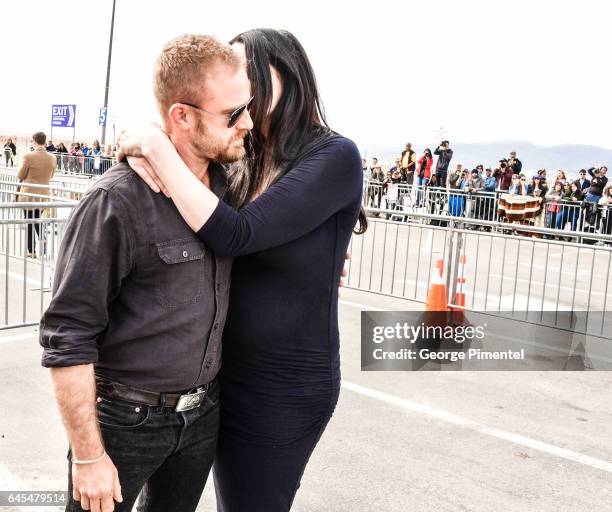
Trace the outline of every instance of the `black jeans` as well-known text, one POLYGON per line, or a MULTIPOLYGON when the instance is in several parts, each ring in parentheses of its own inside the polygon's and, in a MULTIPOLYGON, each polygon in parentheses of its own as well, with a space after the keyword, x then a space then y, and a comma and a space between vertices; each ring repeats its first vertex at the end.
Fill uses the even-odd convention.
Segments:
MULTIPOLYGON (((36 231, 36 235, 40 236, 40 223, 27 223, 27 249, 29 253, 34 253, 35 245, 35 239, 34 230, 36 231)), ((41 209, 24 209, 25 219, 39 219, 41 215, 41 209)))
MULTIPOLYGON (((97 405, 98 417, 106 451, 117 468, 122 491, 123 502, 115 504, 115 512, 131 512, 138 495, 142 491, 138 506, 139 512, 195 512, 211 468, 217 444, 219 425, 219 387, 215 380, 211 385, 208 395, 200 407, 184 412, 176 412, 172 408, 152 407, 100 397, 97 405)), ((80 503, 72 500, 72 486, 71 463, 69 462, 68 488, 69 502, 65 510, 69 512, 81 512, 80 503)))

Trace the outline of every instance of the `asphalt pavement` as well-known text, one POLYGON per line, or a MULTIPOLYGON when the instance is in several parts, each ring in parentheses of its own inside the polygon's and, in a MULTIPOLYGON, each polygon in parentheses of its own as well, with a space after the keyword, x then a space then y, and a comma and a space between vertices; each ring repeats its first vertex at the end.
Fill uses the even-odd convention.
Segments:
MULTIPOLYGON (((452 372, 366 372, 361 370, 360 347, 360 316, 362 310, 420 310, 423 304, 345 289, 339 305, 343 386, 338 407, 306 469, 293 509, 299 512, 509 511, 598 512, 612 510, 612 374, 608 372, 452 372)), ((34 327, 0 331, 0 490, 61 490, 66 488, 66 439, 53 399, 48 372, 40 366, 40 351, 34 327)), ((197 511, 215 511, 213 483, 210 478, 197 511)), ((32 510, 59 510, 55 508, 37 508, 32 510)))

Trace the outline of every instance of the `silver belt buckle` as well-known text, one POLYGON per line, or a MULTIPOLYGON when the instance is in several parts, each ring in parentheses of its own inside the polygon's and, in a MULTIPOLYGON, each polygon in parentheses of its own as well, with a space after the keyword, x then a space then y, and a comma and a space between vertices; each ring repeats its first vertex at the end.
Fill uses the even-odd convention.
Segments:
POLYGON ((175 409, 176 412, 181 412, 190 410, 199 407, 205 399, 207 392, 207 388, 200 391, 180 396, 175 409))

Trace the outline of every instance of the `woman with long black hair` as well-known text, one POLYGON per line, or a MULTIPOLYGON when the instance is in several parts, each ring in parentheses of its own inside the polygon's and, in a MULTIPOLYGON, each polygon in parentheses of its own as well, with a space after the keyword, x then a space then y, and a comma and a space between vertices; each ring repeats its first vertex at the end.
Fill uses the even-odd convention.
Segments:
MULTIPOLYGON (((149 172, 167 190, 189 225, 216 254, 235 257, 229 308, 223 339, 223 362, 220 374, 221 392, 221 429, 214 470, 219 511, 230 512, 282 512, 290 509, 307 462, 336 407, 340 386, 337 286, 352 231, 360 219, 359 233, 365 230, 365 216, 360 208, 363 185, 360 154, 353 142, 331 131, 325 121, 313 71, 302 45, 290 32, 258 28, 239 35, 231 42, 244 56, 254 98, 250 111, 254 125, 245 160, 230 170, 231 206, 222 202, 203 185, 195 191, 189 170, 168 141, 160 137, 145 142, 158 148, 156 159, 148 161, 149 172)), ((141 155, 139 136, 129 133, 122 136, 121 147, 129 155, 141 155)))

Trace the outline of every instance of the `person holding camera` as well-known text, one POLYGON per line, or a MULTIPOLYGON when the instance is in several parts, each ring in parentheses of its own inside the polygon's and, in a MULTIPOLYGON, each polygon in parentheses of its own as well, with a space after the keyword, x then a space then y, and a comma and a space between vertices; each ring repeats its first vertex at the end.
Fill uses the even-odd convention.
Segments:
POLYGON ((435 173, 437 177, 438 186, 443 186, 447 185, 448 168, 453 155, 453 151, 450 147, 448 139, 441 142, 441 143, 433 153, 438 156, 435 173))
POLYGON ((520 174, 522 171, 522 163, 516 156, 516 151, 512 151, 511 153, 510 151, 510 157, 508 160, 508 164, 512 169, 514 174, 520 174))
POLYGON ((607 170, 607 166, 603 166, 598 169, 593 167, 587 170, 589 174, 592 178, 591 183, 586 196, 585 200, 589 202, 597 203, 602 198, 604 190, 608 182, 608 178, 606 176, 607 170))
POLYGON ((505 159, 499 160, 499 167, 494 171, 493 176, 497 179, 498 185, 499 190, 507 192, 512 184, 512 179, 514 175, 513 169, 508 165, 508 161, 505 159))

